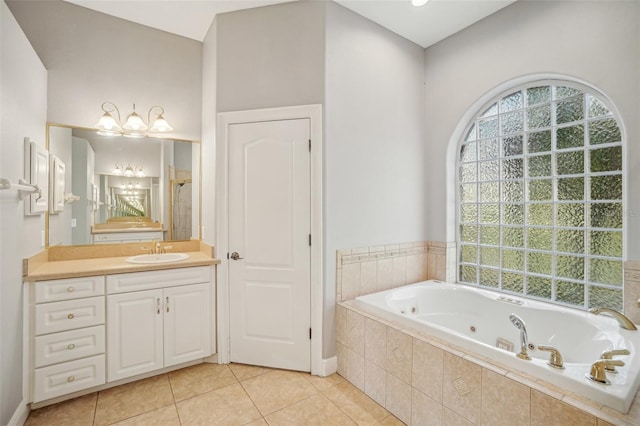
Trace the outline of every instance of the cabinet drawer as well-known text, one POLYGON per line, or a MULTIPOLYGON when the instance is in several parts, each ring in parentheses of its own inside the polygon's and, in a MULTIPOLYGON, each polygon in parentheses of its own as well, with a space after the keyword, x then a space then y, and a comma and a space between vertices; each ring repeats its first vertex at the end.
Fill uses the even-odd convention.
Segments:
POLYGON ((67 279, 44 281, 35 283, 35 303, 50 302, 75 299, 96 296, 104 295, 104 276, 88 277, 67 279))
POLYGON ((101 385, 105 383, 105 355, 100 355, 92 357, 36 369, 34 375, 33 402, 38 402, 46 400, 62 395, 101 385))
POLYGON ((91 326, 103 324, 105 319, 105 296, 99 296, 90 298, 41 304, 35 306, 35 334, 39 335, 91 326))
POLYGON ((36 368, 86 357, 105 353, 105 325, 98 326, 40 336, 35 338, 35 366, 36 368))
POLYGON ((141 272, 111 275, 107 276, 107 293, 112 294, 135 291, 162 288, 167 287, 210 282, 210 267, 205 266, 203 267, 180 268, 146 272, 141 272))

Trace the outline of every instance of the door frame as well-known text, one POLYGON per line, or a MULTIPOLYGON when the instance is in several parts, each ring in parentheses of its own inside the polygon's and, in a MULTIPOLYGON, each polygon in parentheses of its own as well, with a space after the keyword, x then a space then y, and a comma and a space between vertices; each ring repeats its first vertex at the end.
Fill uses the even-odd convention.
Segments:
POLYGON ((230 301, 228 263, 227 254, 229 250, 228 190, 229 176, 228 161, 229 125, 257 122, 302 119, 310 119, 311 150, 310 155, 310 195, 311 215, 310 220, 312 240, 310 270, 310 308, 312 333, 311 342, 311 374, 325 376, 332 373, 332 368, 323 362, 322 353, 323 331, 323 298, 324 292, 323 269, 323 234, 322 213, 323 209, 322 196, 323 165, 322 158, 323 147, 322 138, 322 104, 217 113, 216 146, 216 242, 215 247, 217 257, 222 261, 217 267, 217 302, 218 362, 222 364, 230 363, 230 301))

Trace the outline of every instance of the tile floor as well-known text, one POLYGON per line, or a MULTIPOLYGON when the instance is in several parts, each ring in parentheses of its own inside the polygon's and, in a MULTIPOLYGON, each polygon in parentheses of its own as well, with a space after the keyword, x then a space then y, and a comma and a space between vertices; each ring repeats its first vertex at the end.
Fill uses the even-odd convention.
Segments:
POLYGON ((32 411, 26 423, 27 426, 45 425, 52 426, 117 425, 121 426, 144 425, 180 426, 193 425, 248 425, 252 426, 279 425, 377 425, 386 426, 403 425, 400 421, 358 389, 338 375, 322 378, 303 373, 237 364, 222 365, 206 363, 112 388, 32 411))

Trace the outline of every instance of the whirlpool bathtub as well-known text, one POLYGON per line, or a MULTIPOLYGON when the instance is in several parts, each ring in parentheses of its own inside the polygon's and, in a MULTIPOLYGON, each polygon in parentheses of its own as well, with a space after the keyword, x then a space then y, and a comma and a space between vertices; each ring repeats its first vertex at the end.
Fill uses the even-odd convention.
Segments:
POLYGON ((356 298, 356 306, 381 318, 396 322, 459 347, 472 354, 480 355, 512 370, 518 370, 556 386, 595 401, 624 413, 628 412, 640 382, 640 332, 621 329, 615 319, 578 310, 506 295, 472 287, 431 280, 356 298), (607 373, 609 385, 593 382, 585 377, 590 371, 592 363, 600 359, 601 352, 612 349, 627 349, 631 354, 613 357, 626 363, 617 369, 617 373, 607 373), (520 350, 520 332, 508 318, 514 313, 526 323, 529 344, 535 349, 528 351, 532 359, 528 362, 515 356, 520 350), (555 347, 564 357, 564 369, 557 369, 547 365, 551 353, 537 349, 539 345, 555 347))

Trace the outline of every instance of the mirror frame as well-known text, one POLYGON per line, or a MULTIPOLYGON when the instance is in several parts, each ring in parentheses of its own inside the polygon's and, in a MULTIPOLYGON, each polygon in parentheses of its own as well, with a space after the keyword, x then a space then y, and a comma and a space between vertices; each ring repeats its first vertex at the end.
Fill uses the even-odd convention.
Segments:
MULTIPOLYGON (((170 140, 180 142, 188 142, 198 146, 200 152, 199 155, 198 174, 199 184, 198 191, 199 195, 198 200, 198 240, 202 241, 202 148, 201 141, 197 140, 189 140, 174 138, 163 138, 147 137, 149 138, 163 140, 170 140)), ((46 121, 46 138, 45 147, 48 152, 50 149, 50 126, 65 128, 86 130, 98 132, 96 128, 57 123, 46 121)), ((45 228, 45 243, 44 248, 47 249, 50 247, 49 242, 49 210, 47 206, 47 210, 44 214, 45 228)))

